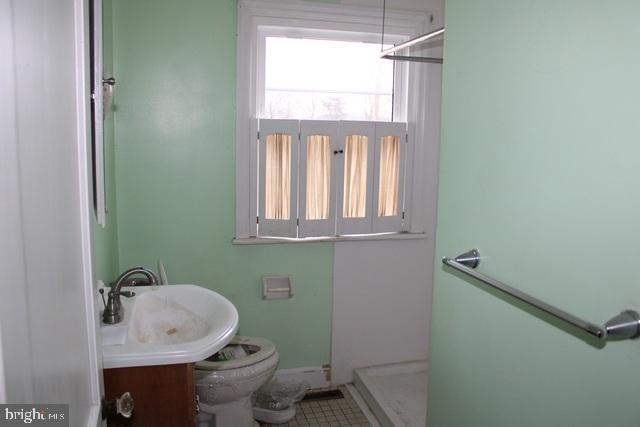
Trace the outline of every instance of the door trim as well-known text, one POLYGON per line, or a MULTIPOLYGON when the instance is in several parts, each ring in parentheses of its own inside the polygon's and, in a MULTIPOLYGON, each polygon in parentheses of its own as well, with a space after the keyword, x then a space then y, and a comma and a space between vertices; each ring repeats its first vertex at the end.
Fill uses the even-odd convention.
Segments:
POLYGON ((87 331, 91 389, 90 405, 86 426, 102 426, 102 419, 100 415, 100 403, 103 392, 102 363, 98 315, 95 308, 95 300, 93 287, 92 248, 91 230, 92 226, 91 193, 90 153, 88 148, 90 131, 89 119, 90 109, 89 60, 89 14, 88 0, 74 0, 74 4, 76 92, 76 137, 77 149, 79 205, 81 234, 81 244, 82 252, 80 261, 83 274, 85 311, 85 317, 87 324, 87 331))

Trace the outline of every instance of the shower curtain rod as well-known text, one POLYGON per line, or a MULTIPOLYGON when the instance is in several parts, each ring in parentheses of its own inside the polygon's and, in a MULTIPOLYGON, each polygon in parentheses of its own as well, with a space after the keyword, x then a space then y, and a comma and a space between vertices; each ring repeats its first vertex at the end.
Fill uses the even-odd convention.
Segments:
POLYGON ((420 43, 425 42, 440 35, 444 34, 445 28, 443 27, 438 29, 406 41, 385 50, 381 51, 380 56, 382 58, 387 56, 398 51, 420 43))
POLYGON ((432 63, 443 64, 443 58, 433 57, 424 57, 412 56, 390 55, 381 56, 381 59, 388 59, 398 61, 408 61, 417 62, 432 63))
MULTIPOLYGON (((395 52, 426 41, 441 35, 445 33, 445 28, 443 27, 433 31, 414 38, 387 49, 383 49, 384 45, 386 6, 386 0, 383 0, 381 39, 381 47, 380 58, 396 61, 404 61, 443 64, 443 58, 431 57, 424 57, 405 55, 395 55, 395 52)), ((433 21, 433 14, 431 17, 431 21, 433 21)))

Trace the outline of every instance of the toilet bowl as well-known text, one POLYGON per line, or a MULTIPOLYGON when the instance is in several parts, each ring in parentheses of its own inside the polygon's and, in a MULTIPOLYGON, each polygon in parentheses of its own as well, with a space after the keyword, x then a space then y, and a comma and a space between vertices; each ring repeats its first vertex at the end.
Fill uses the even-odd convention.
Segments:
POLYGON ((198 418, 198 427, 253 427, 255 424, 251 399, 252 393, 270 380, 276 369, 278 361, 278 354, 273 343, 265 339, 248 337, 236 336, 223 350, 204 360, 195 364, 195 379, 200 411, 198 418))

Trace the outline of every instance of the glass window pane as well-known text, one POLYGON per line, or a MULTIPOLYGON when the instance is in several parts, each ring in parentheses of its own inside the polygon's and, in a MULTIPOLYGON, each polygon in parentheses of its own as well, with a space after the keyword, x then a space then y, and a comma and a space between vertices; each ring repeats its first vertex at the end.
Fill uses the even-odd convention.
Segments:
POLYGON ((306 220, 319 220, 328 219, 329 215, 330 191, 331 161, 331 138, 326 135, 311 135, 307 137, 307 162, 306 191, 306 220))
POLYGON ((386 136, 381 138, 380 149, 380 161, 379 182, 378 195, 379 199, 378 206, 378 216, 394 216, 398 215, 399 168, 400 168, 400 136, 386 136))
POLYGON ((346 137, 345 147, 344 186, 343 209, 343 217, 350 218, 362 218, 366 216, 367 181, 367 165, 368 137, 364 135, 351 135, 346 137))
POLYGON ((290 217, 291 175, 291 159, 292 137, 287 134, 269 134, 266 140, 265 193, 265 219, 288 220, 290 217))
POLYGON ((393 62, 379 58, 380 44, 342 41, 281 37, 265 37, 265 88, 262 118, 284 119, 289 118, 300 119, 391 121, 392 117, 394 70, 393 62))

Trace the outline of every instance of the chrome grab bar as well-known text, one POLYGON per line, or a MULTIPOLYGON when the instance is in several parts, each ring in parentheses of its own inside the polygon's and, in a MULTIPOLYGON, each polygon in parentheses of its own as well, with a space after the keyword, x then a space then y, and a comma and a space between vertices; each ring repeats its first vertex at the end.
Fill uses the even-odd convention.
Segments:
POLYGON ((478 249, 473 249, 454 258, 443 257, 442 263, 478 280, 514 298, 532 306, 556 318, 574 326, 601 340, 618 340, 631 339, 640 336, 640 314, 633 310, 625 310, 605 323, 603 327, 584 320, 556 307, 544 302, 539 299, 488 276, 474 270, 479 265, 481 257, 478 249))

